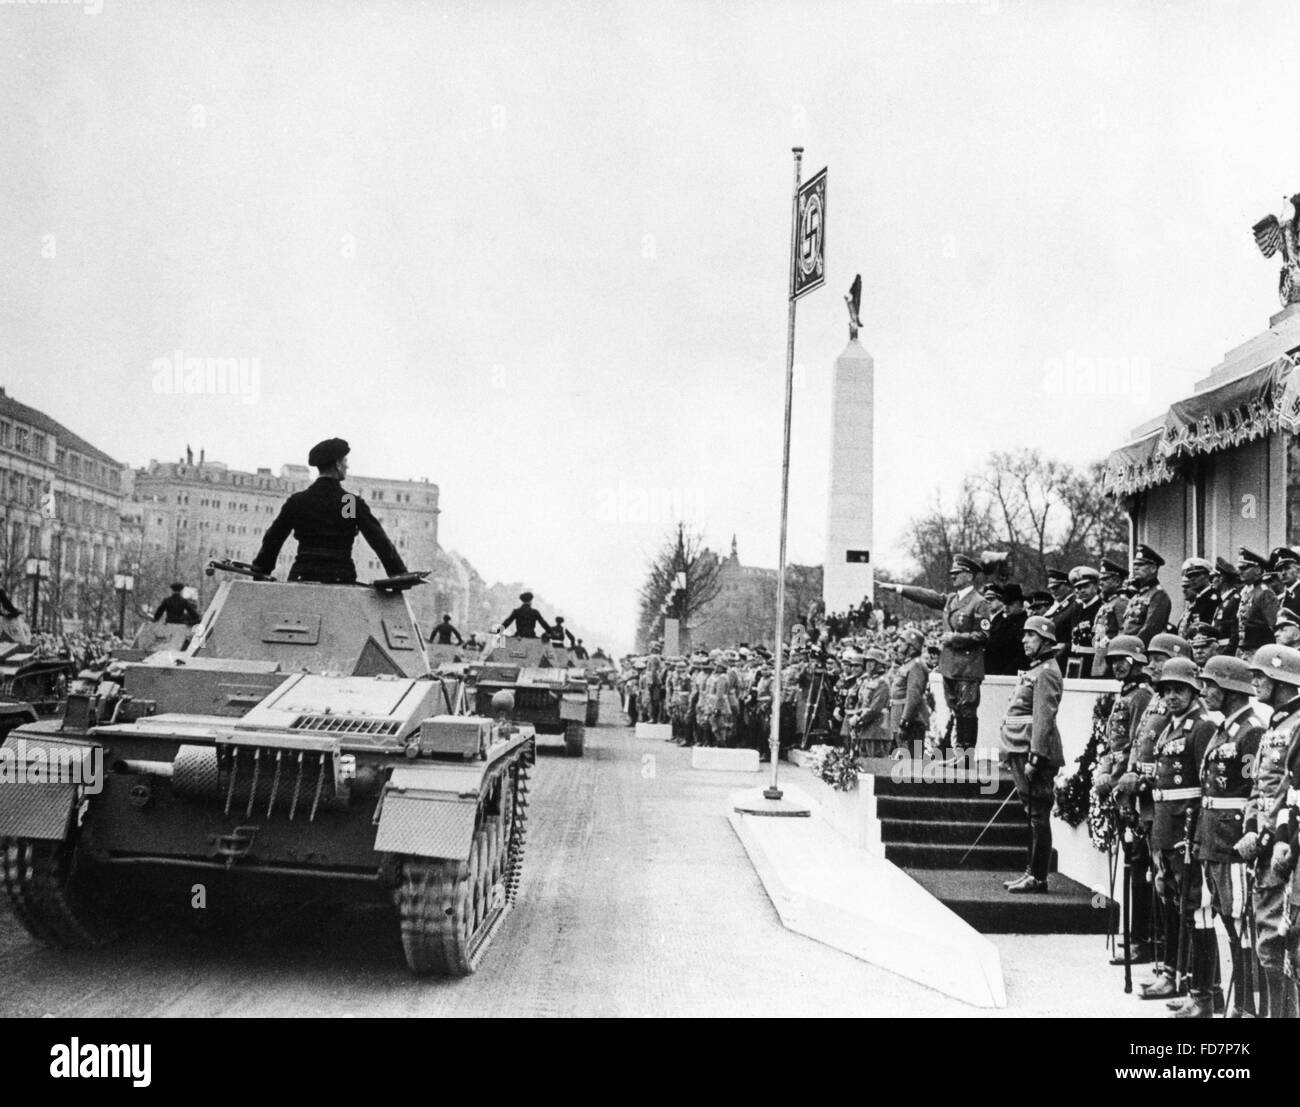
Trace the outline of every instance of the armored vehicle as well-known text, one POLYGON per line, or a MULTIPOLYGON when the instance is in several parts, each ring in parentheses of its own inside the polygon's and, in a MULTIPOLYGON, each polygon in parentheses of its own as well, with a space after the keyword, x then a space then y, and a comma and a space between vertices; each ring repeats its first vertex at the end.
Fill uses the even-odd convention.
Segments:
POLYGON ((430 675, 404 588, 420 581, 411 575, 369 585, 282 584, 238 577, 224 580, 183 654, 157 654, 143 662, 115 662, 97 685, 80 681, 61 719, 25 723, 7 735, 0 755, 14 785, 0 788, 0 849, 4 882, 15 914, 33 936, 57 947, 88 947, 109 941, 122 924, 124 904, 145 885, 151 896, 186 904, 196 883, 255 900, 342 898, 388 902, 411 970, 455 975, 472 971, 515 898, 521 873, 534 729, 510 722, 508 701, 494 704, 495 717, 468 714, 464 684, 452 677, 430 675))
POLYGON ((585 727, 598 724, 600 687, 588 681, 584 670, 575 666, 569 651, 544 639, 498 636, 478 661, 443 667, 444 672, 461 672, 471 684, 476 710, 485 711, 494 694, 509 690, 514 696, 516 717, 531 724, 538 734, 562 736, 568 756, 582 756, 585 742, 585 727))

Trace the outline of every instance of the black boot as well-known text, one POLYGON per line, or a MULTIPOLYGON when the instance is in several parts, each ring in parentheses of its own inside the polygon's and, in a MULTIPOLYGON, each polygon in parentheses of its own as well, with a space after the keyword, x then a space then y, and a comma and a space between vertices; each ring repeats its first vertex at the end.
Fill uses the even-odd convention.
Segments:
POLYGON ((1173 1018, 1211 1018, 1214 1011, 1213 998, 1213 981, 1217 956, 1217 943, 1215 931, 1206 929, 1196 929, 1190 934, 1191 948, 1192 976, 1189 998, 1174 1010, 1173 1018))
POLYGON ((1256 1018, 1254 957, 1252 950, 1234 943, 1233 949, 1234 995, 1234 1008, 1229 1017, 1236 1018, 1256 1018))

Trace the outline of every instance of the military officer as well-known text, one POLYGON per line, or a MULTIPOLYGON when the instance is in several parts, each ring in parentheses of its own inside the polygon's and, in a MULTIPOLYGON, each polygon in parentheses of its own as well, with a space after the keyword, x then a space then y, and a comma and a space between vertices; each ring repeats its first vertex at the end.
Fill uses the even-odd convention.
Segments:
MULTIPOLYGON (((1135 636, 1117 635, 1107 645, 1106 660, 1113 676, 1121 685, 1119 693, 1114 696, 1106 725, 1106 750, 1098 759, 1092 782, 1101 798, 1109 796, 1127 769, 1129 755, 1144 714, 1152 699, 1152 692, 1145 669, 1148 660, 1141 640, 1135 636)), ((1125 829, 1124 844, 1128 860, 1129 886, 1123 890, 1129 901, 1131 955, 1139 964, 1152 960, 1149 939, 1150 931, 1151 899, 1145 883, 1150 861, 1144 838, 1138 835, 1139 824, 1133 806, 1117 807, 1118 823, 1125 829)), ((1125 964, 1120 950, 1111 964, 1125 964)))
POLYGON ((681 658, 675 664, 668 683, 669 711, 673 740, 684 746, 692 745, 692 737, 689 713, 692 689, 692 684, 687 661, 681 658))
POLYGON ((833 721, 837 726, 842 745, 847 749, 853 749, 853 741, 851 717, 856 711, 858 685, 863 675, 865 657, 855 649, 849 646, 840 655, 840 662, 843 668, 841 676, 836 686, 835 697, 836 704, 832 716, 833 721))
POLYGON ((1061 570, 1053 569, 1047 571, 1047 590, 1054 600, 1044 615, 1052 621, 1057 642, 1056 657, 1062 673, 1066 672, 1071 654, 1073 630, 1080 617, 1079 602, 1074 592, 1069 574, 1061 570))
POLYGON ((1211 623, 1222 599, 1210 581, 1211 564, 1203 558, 1192 557, 1185 560, 1182 566, 1181 581, 1185 607, 1177 625, 1176 632, 1184 638, 1192 639, 1192 628, 1201 623, 1211 623))
POLYGON ((906 628, 900 633, 895 645, 895 668, 890 683, 890 727, 894 743, 894 759, 911 756, 918 761, 922 759, 930 712, 927 698, 929 671, 922 656, 925 643, 924 635, 916 628, 906 628))
POLYGON ((1280 644, 1294 647, 1300 644, 1300 621, 1289 609, 1281 608, 1278 613, 1274 628, 1276 642, 1280 644))
POLYGON ((1106 660, 1110 641, 1121 634, 1128 599, 1121 590, 1126 574, 1122 567, 1110 559, 1102 558, 1098 569, 1098 586, 1103 600, 1094 618, 1092 631, 1094 654, 1091 676, 1095 678, 1104 678, 1107 674, 1106 660))
POLYGON ((499 625, 502 632, 513 624, 515 626, 516 636, 520 638, 537 638, 536 628, 539 624, 549 637, 552 632, 552 627, 532 605, 533 593, 526 591, 519 595, 520 603, 499 625))
POLYGON ((1100 588, 1100 573, 1090 566, 1077 566, 1069 572, 1068 579, 1073 589, 1077 609, 1071 632, 1071 654, 1065 674, 1076 677, 1090 677, 1098 659, 1093 641, 1094 637, 1094 624, 1100 613, 1103 603, 1100 588))
POLYGON ((1276 641, 1273 628, 1279 605, 1278 597, 1261 582, 1266 563, 1262 556, 1242 546, 1239 552, 1237 568, 1243 582, 1239 597, 1238 616, 1238 655, 1247 660, 1262 646, 1276 641))
POLYGON ((1057 721, 1064 680, 1054 658, 1055 628, 1047 617, 1035 616, 1026 619, 1023 648, 1030 667, 1021 673, 1003 720, 1001 734, 1004 761, 1011 773, 1030 830, 1025 874, 1003 885, 1013 894, 1047 893, 1052 841, 1050 814, 1054 796, 1053 780, 1065 761, 1057 721))
POLYGON ((308 463, 319 471, 318 478, 309 487, 290 496, 266 532, 261 548, 251 564, 255 570, 267 576, 273 574, 282 545, 292 532, 298 543, 295 560, 289 572, 289 580, 328 583, 355 583, 356 571, 352 559, 352 546, 359 531, 379 558, 389 578, 407 573, 407 566, 362 497, 344 489, 341 482, 347 475, 349 446, 345 439, 330 438, 315 445, 308 454, 308 463))
POLYGON ((1271 559, 1272 566, 1280 575, 1284 588, 1280 594, 1281 608, 1291 611, 1293 615, 1300 617, 1300 558, 1293 548, 1279 547, 1273 551, 1271 559))
POLYGON ((1026 600, 1026 608, 1029 615, 1045 615, 1054 602, 1049 592, 1040 589, 1030 593, 1026 600))
POLYGON ((1196 623, 1188 629, 1192 651, 1192 659, 1199 667, 1203 667, 1207 661, 1217 653, 1217 641, 1213 627, 1207 623, 1196 623))
POLYGON ((1020 585, 1013 582, 1002 584, 991 582, 984 588, 984 594, 989 603, 991 614, 988 642, 985 649, 985 667, 987 675, 1016 675, 1026 664, 1022 646, 1023 629, 1027 614, 1024 609, 1024 596, 1020 585))
POLYGON ((1197 666, 1189 659, 1178 657, 1166 661, 1154 685, 1166 708, 1168 721, 1156 741, 1154 751, 1155 768, 1151 781, 1154 811, 1149 843, 1156 865, 1156 887, 1164 908, 1166 958, 1163 971, 1154 983, 1142 986, 1142 999, 1168 999, 1181 995, 1190 951, 1191 909, 1200 901, 1200 868, 1190 863, 1191 851, 1190 840, 1200 808, 1199 770, 1218 721, 1208 716, 1200 697, 1201 688, 1197 666))
MULTIPOLYGON (((1136 831, 1132 857, 1132 964, 1148 963, 1156 959, 1158 950, 1168 958, 1173 958, 1173 951, 1163 949, 1163 931, 1153 927, 1156 892, 1154 859, 1150 849, 1151 831, 1154 819, 1154 805, 1151 794, 1155 770, 1155 748, 1157 740, 1169 722, 1169 709, 1163 698, 1154 694, 1149 697, 1132 733, 1126 764, 1114 766, 1121 774, 1114 782, 1114 791, 1121 821, 1131 823, 1136 831)), ((1152 685, 1158 680, 1165 664, 1173 658, 1190 658, 1191 644, 1170 633, 1155 635, 1146 649, 1148 678, 1152 685)), ((1123 964, 1121 957, 1111 963, 1123 964)))
POLYGON ((730 747, 734 732, 738 703, 735 680, 724 658, 719 656, 714 665, 714 672, 706 682, 703 698, 710 726, 710 746, 730 747))
POLYGON ((954 591, 946 596, 926 589, 892 584, 881 584, 908 599, 943 612, 940 663, 945 699, 954 721, 956 745, 962 749, 975 748, 978 735, 978 709, 981 682, 984 676, 984 650, 991 625, 991 613, 984 597, 974 586, 974 578, 984 567, 973 557, 959 553, 953 559, 949 573, 954 591))
POLYGON ((576 640, 570 631, 564 626, 564 616, 555 616, 553 626, 549 628, 544 637, 555 646, 563 647, 567 644, 570 648, 576 645, 576 640))
POLYGON ((1233 848, 1243 834, 1243 814, 1250 792, 1255 757, 1264 728, 1250 701, 1254 693, 1248 663, 1234 657, 1216 656, 1204 665, 1201 676, 1205 706, 1223 717, 1206 749, 1200 772, 1201 814, 1196 829, 1196 858, 1201 865, 1210 905, 1196 908, 1193 933, 1191 994, 1187 1002, 1176 1011, 1177 1017, 1210 1017, 1223 998, 1215 993, 1215 976, 1219 956, 1212 919, 1220 918, 1228 940, 1234 979, 1234 1018, 1255 1015, 1253 954, 1241 941, 1245 937, 1244 870, 1233 848))
POLYGON ((184 583, 177 582, 172 584, 170 593, 159 605, 152 620, 156 622, 165 617, 165 623, 172 624, 194 625, 200 621, 200 616, 193 602, 183 596, 184 583))
POLYGON ((1139 545, 1132 561, 1132 576, 1135 592, 1127 606, 1123 629, 1124 633, 1136 635, 1148 646, 1154 636, 1167 631, 1172 604, 1169 596, 1158 582, 1158 569, 1165 564, 1164 559, 1148 545, 1139 545))
POLYGON ((1221 556, 1216 558, 1214 569, 1209 578, 1220 595, 1220 603, 1211 621, 1215 627, 1220 652, 1235 657, 1238 651, 1239 633, 1237 619, 1241 584, 1240 577, 1234 565, 1221 556))
POLYGON ((1266 729, 1259 742, 1252 784, 1243 815, 1243 835, 1233 849, 1246 863, 1256 865, 1253 901, 1256 936, 1255 952, 1264 982, 1260 998, 1261 1013, 1273 1018, 1283 1017, 1295 1007, 1294 986, 1285 971, 1286 937, 1289 926, 1286 875, 1273 865, 1281 796, 1286 796, 1288 756, 1300 737, 1300 650, 1268 643, 1257 650, 1250 663, 1256 700, 1269 712, 1266 729))

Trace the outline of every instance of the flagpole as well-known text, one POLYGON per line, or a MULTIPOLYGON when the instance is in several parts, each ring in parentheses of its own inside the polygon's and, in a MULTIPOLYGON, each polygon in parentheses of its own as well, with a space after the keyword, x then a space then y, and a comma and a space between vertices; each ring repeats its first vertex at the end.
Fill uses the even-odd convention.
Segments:
POLYGON ((789 269, 787 351, 786 365, 780 531, 778 565, 773 684, 770 737, 771 785, 762 793, 766 799, 779 800, 784 796, 778 785, 779 739, 781 704, 782 649, 784 616, 788 502, 796 306, 794 282, 798 226, 798 200, 801 177, 802 146, 792 147, 794 169, 789 269))

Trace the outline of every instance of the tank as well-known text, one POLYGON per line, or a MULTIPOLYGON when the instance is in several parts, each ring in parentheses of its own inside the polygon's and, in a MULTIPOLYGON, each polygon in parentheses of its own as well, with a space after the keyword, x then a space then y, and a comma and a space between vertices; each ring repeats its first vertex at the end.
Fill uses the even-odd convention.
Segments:
POLYGON ((20 723, 60 715, 63 710, 75 667, 71 660, 53 657, 38 657, 33 647, 10 642, 0 643, 0 737, 20 723))
POLYGON ((12 730, 0 748, 0 767, 14 784, 0 788, 0 853, 11 908, 34 938, 58 947, 90 947, 110 942, 130 918, 123 907, 142 894, 187 904, 198 885, 239 902, 317 899, 379 902, 397 929, 412 972, 460 975, 474 970, 517 895, 525 840, 529 772, 535 757, 535 730, 513 721, 499 702, 495 714, 474 714, 461 679, 430 673, 405 590, 416 578, 361 585, 286 584, 236 577, 223 581, 184 653, 162 651, 140 661, 115 661, 98 682, 80 681, 60 719, 28 721, 12 730))
POLYGON ((498 636, 478 660, 447 664, 440 671, 450 675, 459 675, 468 682, 476 709, 484 712, 497 692, 510 691, 514 696, 516 717, 531 724, 537 734, 561 736, 567 755, 581 757, 584 751, 586 727, 598 725, 600 685, 588 681, 585 670, 577 665, 569 651, 544 639, 498 636))

